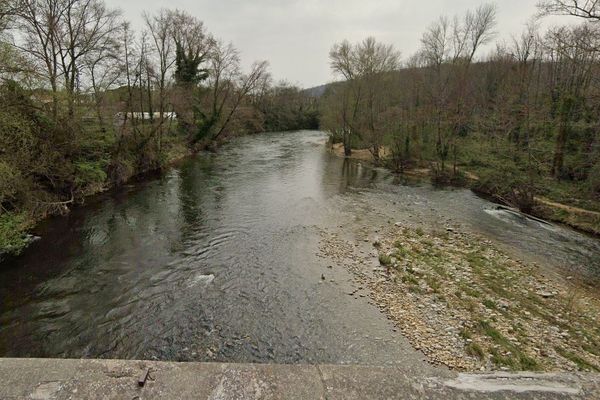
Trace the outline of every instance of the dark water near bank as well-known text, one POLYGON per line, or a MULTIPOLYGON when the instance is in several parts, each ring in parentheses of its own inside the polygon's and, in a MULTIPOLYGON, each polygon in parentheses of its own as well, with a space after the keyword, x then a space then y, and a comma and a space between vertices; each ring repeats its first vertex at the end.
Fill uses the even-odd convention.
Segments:
POLYGON ((464 190, 436 190, 427 185, 399 185, 391 174, 329 155, 322 144, 326 137, 320 131, 263 135, 239 139, 215 154, 196 157, 171 170, 164 177, 98 197, 66 217, 53 219, 38 229, 43 239, 32 246, 23 256, 0 265, 0 356, 151 358, 167 360, 211 360, 245 362, 400 362, 407 354, 406 344, 374 307, 365 301, 352 299, 346 293, 354 283, 344 269, 327 269, 328 262, 317 257, 320 229, 338 228, 340 224, 368 224, 368 215, 382 208, 395 218, 432 225, 458 225, 477 231, 526 258, 544 260, 551 268, 592 278, 600 272, 600 246, 598 241, 561 227, 519 218, 464 190), (324 271, 328 274, 326 284, 319 279, 324 271))

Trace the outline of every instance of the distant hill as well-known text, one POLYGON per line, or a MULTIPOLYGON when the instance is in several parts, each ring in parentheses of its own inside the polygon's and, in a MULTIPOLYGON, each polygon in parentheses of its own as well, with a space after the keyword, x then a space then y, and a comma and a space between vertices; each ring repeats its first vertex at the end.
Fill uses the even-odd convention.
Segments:
POLYGON ((322 84, 324 85, 317 86, 303 90, 303 93, 310 97, 319 98, 323 96, 329 84, 322 84))

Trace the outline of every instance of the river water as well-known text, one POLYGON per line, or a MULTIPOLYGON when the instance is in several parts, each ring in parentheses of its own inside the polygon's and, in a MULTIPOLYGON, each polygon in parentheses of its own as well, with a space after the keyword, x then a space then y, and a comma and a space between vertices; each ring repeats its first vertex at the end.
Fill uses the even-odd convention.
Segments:
POLYGON ((427 184, 405 184, 389 173, 330 155, 325 148, 325 133, 306 131, 294 133, 277 133, 241 138, 223 147, 217 154, 204 154, 183 162, 160 177, 98 196, 65 217, 51 219, 37 229, 42 238, 19 257, 0 264, 0 356, 35 357, 81 357, 246 362, 317 363, 364 363, 424 366, 423 360, 368 299, 347 294, 356 291, 356 283, 343 267, 317 256, 321 231, 332 230, 351 235, 356 230, 394 221, 473 230, 522 259, 539 262, 549 271, 595 279, 600 271, 600 242, 565 228, 536 222, 505 211, 463 189, 439 190, 427 184))

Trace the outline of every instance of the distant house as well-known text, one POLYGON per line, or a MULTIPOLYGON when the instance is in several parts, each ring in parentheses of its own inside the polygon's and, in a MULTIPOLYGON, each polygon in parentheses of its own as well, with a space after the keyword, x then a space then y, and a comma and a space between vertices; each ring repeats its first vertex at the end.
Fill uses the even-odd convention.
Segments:
MULTIPOLYGON (((149 112, 119 112, 114 115, 115 125, 123 125, 127 120, 146 121, 152 121, 161 119, 161 112, 155 112, 151 113, 149 112)), ((177 116, 175 112, 163 112, 162 116, 164 120, 176 120, 177 116)))
POLYGON ((30 99, 35 103, 41 104, 44 105, 49 105, 53 103, 54 99, 53 94, 49 90, 41 89, 36 89, 31 92, 30 99))

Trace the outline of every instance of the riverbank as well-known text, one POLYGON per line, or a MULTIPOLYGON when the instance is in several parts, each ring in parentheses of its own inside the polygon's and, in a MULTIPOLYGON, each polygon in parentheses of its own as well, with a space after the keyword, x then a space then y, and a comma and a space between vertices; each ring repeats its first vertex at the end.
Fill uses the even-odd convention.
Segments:
POLYGON ((579 282, 576 277, 561 278, 548 274, 540 266, 515 259, 478 235, 449 226, 436 228, 392 223, 376 228, 379 238, 363 237, 374 246, 370 254, 366 254, 355 244, 332 232, 323 232, 320 252, 338 261, 353 273, 360 288, 366 288, 373 303, 394 322, 415 348, 421 350, 431 363, 462 371, 511 371, 521 370, 544 371, 600 371, 600 299, 593 289, 579 282), (378 256, 379 266, 373 267, 371 259, 378 256))
POLYGON ((157 168, 149 168, 134 170, 127 174, 120 176, 119 181, 106 180, 102 183, 88 187, 77 200, 73 199, 65 202, 57 202, 55 207, 44 212, 23 211, 19 213, 5 212, 0 213, 0 263, 7 257, 18 255, 39 238, 32 233, 38 224, 52 215, 64 215, 70 212, 71 208, 84 203, 85 199, 126 184, 137 179, 141 179, 145 176, 159 172, 194 154, 192 150, 182 141, 170 142, 170 147, 167 151, 161 166, 157 168))
MULTIPOLYGON (((566 225, 574 229, 596 236, 600 236, 600 212, 568 204, 564 204, 557 200, 543 197, 544 196, 535 196, 536 203, 531 212, 533 216, 566 225)), ((414 178, 427 179, 431 177, 431 172, 430 168, 419 166, 414 166, 405 170, 402 174, 414 178)), ((373 165, 373 158, 371 152, 366 149, 353 149, 351 154, 348 158, 353 159, 373 165)), ((461 169, 461 173, 464 178, 459 184, 472 188, 479 179, 475 173, 467 170, 461 169)), ((332 145, 328 143, 328 150, 333 154, 340 157, 345 157, 343 146, 340 142, 332 145)), ((478 188, 478 192, 495 200, 500 201, 493 193, 481 192, 481 188, 478 188)), ((384 148, 383 155, 387 154, 384 148)))

